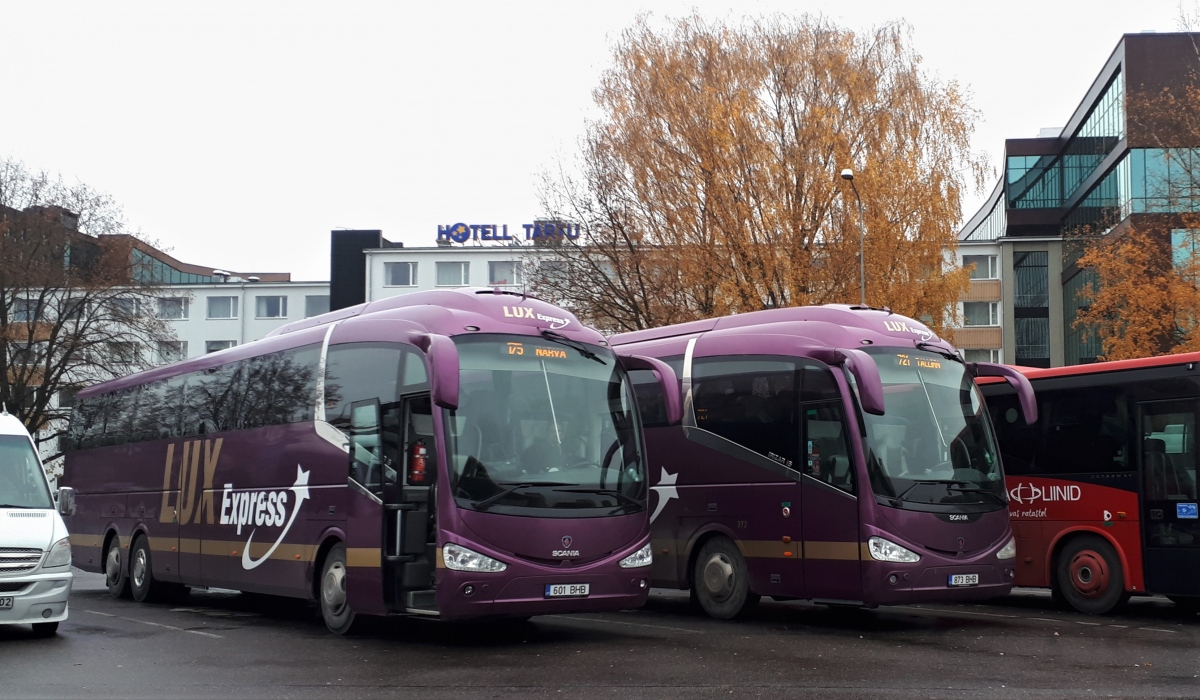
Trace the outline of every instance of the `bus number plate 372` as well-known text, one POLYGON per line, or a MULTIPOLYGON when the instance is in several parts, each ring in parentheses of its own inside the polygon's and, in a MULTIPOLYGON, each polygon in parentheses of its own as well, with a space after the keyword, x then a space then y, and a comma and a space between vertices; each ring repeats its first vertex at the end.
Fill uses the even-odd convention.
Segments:
POLYGON ((545 597, 585 597, 589 595, 590 589, 590 584, 584 583, 579 584, 547 584, 545 588, 545 597))
POLYGON ((13 597, 9 596, 0 596, 0 610, 5 609, 9 609, 13 608, 13 597))
POLYGON ((978 585, 979 581, 979 574, 956 574, 948 576, 948 586, 969 586, 978 585))

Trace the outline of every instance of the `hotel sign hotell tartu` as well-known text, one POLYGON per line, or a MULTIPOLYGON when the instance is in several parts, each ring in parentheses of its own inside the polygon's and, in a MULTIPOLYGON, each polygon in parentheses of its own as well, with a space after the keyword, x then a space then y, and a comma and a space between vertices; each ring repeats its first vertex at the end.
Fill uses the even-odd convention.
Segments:
MULTIPOLYGON (((438 225, 437 241, 445 240, 457 243, 464 243, 468 241, 508 241, 517 240, 519 236, 510 234, 508 225, 474 224, 457 223, 449 226, 438 225)), ((551 238, 574 240, 580 238, 580 225, 561 222, 542 221, 520 225, 524 230, 524 240, 533 240, 551 238)))

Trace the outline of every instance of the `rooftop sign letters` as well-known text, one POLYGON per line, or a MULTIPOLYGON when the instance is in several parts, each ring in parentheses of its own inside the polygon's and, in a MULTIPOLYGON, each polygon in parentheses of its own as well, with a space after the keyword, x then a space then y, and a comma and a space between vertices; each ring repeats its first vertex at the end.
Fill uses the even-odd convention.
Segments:
POLYGON ((493 224, 474 224, 456 223, 448 226, 438 225, 437 241, 449 241, 455 243, 465 243, 469 241, 506 241, 521 240, 532 241, 542 239, 562 239, 575 240, 580 237, 580 225, 566 222, 539 221, 521 225, 524 231, 523 240, 518 233, 510 234, 507 224, 498 226, 493 224))

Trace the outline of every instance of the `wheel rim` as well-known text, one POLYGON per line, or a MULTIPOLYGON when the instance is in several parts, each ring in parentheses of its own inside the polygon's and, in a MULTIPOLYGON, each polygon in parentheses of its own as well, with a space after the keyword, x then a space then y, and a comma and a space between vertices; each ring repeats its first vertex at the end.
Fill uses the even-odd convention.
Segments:
POLYGON ((1069 566, 1069 571, 1072 587, 1082 596, 1086 598, 1099 598, 1107 592, 1109 585, 1109 569, 1106 561, 1103 556, 1093 550, 1082 550, 1071 559, 1069 566))
POLYGON ((111 586, 116 584, 120 579, 121 567, 119 546, 115 544, 109 549, 106 559, 106 567, 105 567, 107 583, 111 586))
POLYGON ((322 598, 327 610, 336 615, 342 611, 346 603, 346 587, 345 583, 346 573, 344 563, 336 562, 330 566, 323 579, 322 586, 322 598))
POLYGON ((710 557, 705 564, 703 571, 703 583, 707 593, 714 599, 718 601, 723 601, 731 597, 734 587, 734 578, 735 574, 733 565, 730 559, 723 553, 717 553, 710 557))
POLYGON ((147 568, 146 554, 143 549, 139 549, 135 554, 132 564, 132 579, 134 586, 140 588, 144 585, 146 576, 147 568))

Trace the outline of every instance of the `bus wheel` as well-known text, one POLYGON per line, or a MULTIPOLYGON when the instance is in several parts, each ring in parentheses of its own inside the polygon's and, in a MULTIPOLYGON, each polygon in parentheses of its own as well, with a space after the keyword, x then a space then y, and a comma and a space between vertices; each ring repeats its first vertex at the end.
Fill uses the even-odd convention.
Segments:
POLYGON ((129 586, 133 599, 139 602, 148 602, 156 598, 163 585, 155 581, 152 574, 151 555, 147 538, 143 535, 138 535, 130 551, 129 586))
POLYGON ((126 598, 130 596, 130 587, 126 568, 120 547, 119 538, 114 534, 104 555, 106 583, 110 595, 115 598, 126 598))
POLYGON ((350 634, 354 625, 356 616, 347 601, 346 582, 347 571, 345 546, 339 543, 332 548, 326 556, 323 564, 319 596, 319 603, 322 616, 326 625, 330 631, 340 635, 350 634))
POLYGON ((1084 535, 1071 540, 1059 555, 1057 562, 1057 585, 1063 598, 1075 609, 1086 614, 1103 614, 1110 611, 1125 599, 1123 572, 1115 551, 1107 541, 1095 535, 1084 535))
POLYGON ((693 580, 693 589, 696 599, 704 611, 710 616, 717 619, 732 619, 749 613, 758 602, 760 596, 749 590, 748 571, 745 562, 735 544, 726 537, 717 537, 705 542, 696 561, 693 580))

